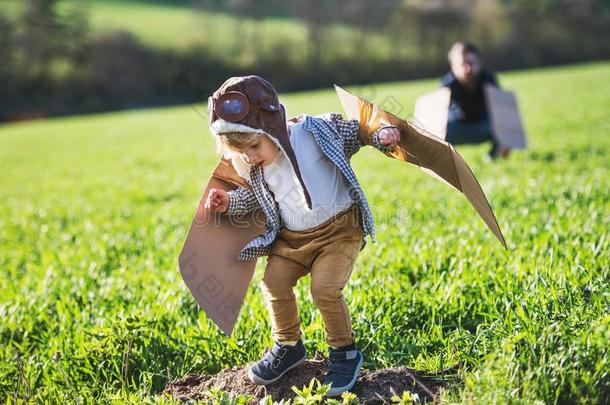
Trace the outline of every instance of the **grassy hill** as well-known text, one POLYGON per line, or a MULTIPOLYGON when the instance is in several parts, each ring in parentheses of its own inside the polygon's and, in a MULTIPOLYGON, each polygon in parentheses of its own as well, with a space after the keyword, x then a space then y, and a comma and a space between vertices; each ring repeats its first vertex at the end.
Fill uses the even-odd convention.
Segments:
MULTIPOLYGON (((378 241, 362 251, 345 293, 353 316, 354 327, 368 370, 398 364, 431 372, 461 362, 460 379, 443 395, 444 400, 483 403, 530 402, 603 402, 610 394, 610 274, 608 228, 610 221, 610 119, 609 62, 500 74, 502 86, 517 92, 529 136, 530 149, 493 164, 484 161, 485 146, 459 148, 486 191, 510 247, 504 251, 462 196, 411 166, 386 159, 373 150, 365 149, 352 160, 376 217, 378 241)), ((201 192, 217 160, 202 104, 175 108, 128 111, 0 126, 0 195, 0 397, 55 402, 74 401, 168 401, 154 396, 167 381, 188 373, 216 372, 222 368, 255 360, 271 341, 267 314, 257 282, 251 286, 234 335, 227 339, 199 309, 181 280, 176 262, 201 192)), ((355 87, 350 89, 379 103, 388 100, 403 107, 402 117, 410 114, 416 96, 435 87, 435 80, 355 87)), ((336 95, 331 90, 283 95, 289 114, 326 112, 341 109, 336 95)), ((309 296, 307 279, 297 285, 308 351, 325 348, 323 324, 309 296)), ((260 262, 254 279, 260 280, 264 263, 260 262)))
MULTIPOLYGON (((260 53, 273 53, 282 52, 297 60, 305 58, 308 46, 307 29, 303 23, 292 18, 279 16, 262 19, 244 18, 220 11, 216 12, 193 7, 188 4, 172 4, 160 2, 140 2, 133 0, 91 0, 84 2, 77 0, 65 0, 59 3, 58 9, 59 15, 67 15, 78 5, 85 6, 92 31, 96 35, 115 30, 129 31, 145 44, 158 48, 186 49, 194 45, 204 45, 237 62, 246 62, 255 57, 261 57, 260 53)), ((329 28, 328 37, 334 39, 325 45, 326 53, 336 55, 348 52, 362 52, 349 45, 354 39, 354 30, 345 26, 335 25, 329 28)), ((387 55, 394 48, 387 38, 377 34, 370 34, 367 43, 367 55, 387 55)), ((17 0, 4 0, 2 11, 14 17, 18 16, 23 9, 23 3, 17 0)))

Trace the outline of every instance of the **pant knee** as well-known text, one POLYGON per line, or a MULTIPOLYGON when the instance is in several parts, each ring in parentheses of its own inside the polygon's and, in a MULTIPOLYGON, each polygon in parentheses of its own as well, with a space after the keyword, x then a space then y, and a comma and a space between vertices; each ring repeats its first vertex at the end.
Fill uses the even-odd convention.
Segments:
POLYGON ((311 296, 315 304, 319 307, 323 306, 328 303, 335 303, 341 301, 342 297, 342 289, 338 286, 319 285, 312 283, 310 287, 311 296))
POLYGON ((281 278, 275 277, 270 277, 264 276, 261 283, 264 291, 272 296, 280 296, 293 295, 293 288, 296 283, 291 282, 291 280, 286 280, 281 278))

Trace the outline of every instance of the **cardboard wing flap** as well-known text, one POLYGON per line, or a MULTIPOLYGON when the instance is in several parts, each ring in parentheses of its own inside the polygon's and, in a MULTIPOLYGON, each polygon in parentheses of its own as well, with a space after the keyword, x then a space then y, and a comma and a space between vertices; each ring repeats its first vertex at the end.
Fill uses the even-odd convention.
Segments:
POLYGON ((226 169, 222 161, 216 172, 217 176, 213 175, 203 193, 179 258, 179 266, 182 278, 197 302, 205 312, 227 335, 231 335, 256 266, 256 260, 240 261, 237 258, 240 251, 251 239, 264 232, 265 217, 260 211, 238 218, 212 213, 204 206, 209 189, 216 188, 227 190, 234 189, 239 180, 231 181, 231 175, 224 175, 222 171, 226 169))
POLYGON ((416 99, 414 114, 415 121, 427 131, 442 139, 445 139, 447 127, 448 113, 451 95, 451 91, 445 87, 441 88, 421 96, 416 99))
POLYGON ((455 149, 447 142, 427 132, 392 114, 380 109, 375 105, 346 91, 339 86, 335 86, 338 95, 350 119, 358 119, 360 123, 360 134, 362 143, 370 145, 372 135, 379 126, 387 124, 399 127, 401 134, 401 139, 399 143, 391 152, 387 153, 388 156, 416 165, 429 174, 441 180, 462 192, 489 228, 505 248, 506 243, 495 216, 480 185, 471 170, 455 149))
POLYGON ((526 147, 526 137, 518 108, 515 94, 511 92, 503 90, 491 85, 485 85, 484 90, 488 111, 491 121, 493 132, 498 142, 502 145, 517 149, 521 149, 526 147))

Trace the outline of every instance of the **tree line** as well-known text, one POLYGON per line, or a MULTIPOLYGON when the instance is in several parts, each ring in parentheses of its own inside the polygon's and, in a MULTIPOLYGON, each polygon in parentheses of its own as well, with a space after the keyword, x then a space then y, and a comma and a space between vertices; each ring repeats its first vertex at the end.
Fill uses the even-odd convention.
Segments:
POLYGON ((16 19, 0 14, 0 95, 0 120, 101 111, 147 106, 157 106, 201 101, 228 76, 255 73, 268 78, 282 91, 299 90, 327 86, 335 82, 346 84, 410 79, 440 75, 446 68, 446 51, 455 40, 468 40, 480 46, 487 64, 494 69, 507 69, 605 59, 610 56, 610 5, 604 0, 290 0, 150 0, 151 2, 174 3, 200 10, 230 13, 238 19, 237 39, 231 52, 222 52, 210 45, 198 45, 185 50, 163 50, 144 45, 134 35, 123 31, 96 33, 90 27, 88 13, 82 2, 73 2, 67 13, 57 13, 58 0, 27 0, 22 14, 16 19), (269 36, 257 23, 270 17, 291 19, 305 26, 307 38, 302 58, 294 58, 295 48, 286 39, 269 36), (347 27, 349 36, 338 41, 331 31, 338 26, 347 27), (377 52, 372 38, 385 40, 386 53, 377 52), (256 46, 266 43, 272 52, 258 52, 256 46), (244 61, 234 56, 248 52, 254 56, 244 61))

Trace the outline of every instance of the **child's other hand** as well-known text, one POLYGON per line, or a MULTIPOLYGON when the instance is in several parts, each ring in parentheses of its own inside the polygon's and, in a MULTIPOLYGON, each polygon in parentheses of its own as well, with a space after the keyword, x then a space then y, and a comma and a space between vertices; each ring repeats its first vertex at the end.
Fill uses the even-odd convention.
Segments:
POLYGON ((229 196, 227 192, 221 189, 210 188, 207 199, 205 204, 205 208, 209 209, 214 212, 223 213, 227 211, 229 203, 229 196))
POLYGON ((399 142, 401 137, 400 130, 396 127, 390 126, 384 128, 379 131, 379 141, 381 145, 386 146, 390 146, 395 147, 399 142))

